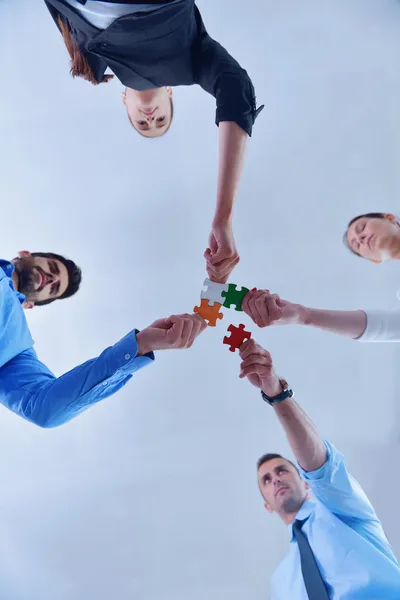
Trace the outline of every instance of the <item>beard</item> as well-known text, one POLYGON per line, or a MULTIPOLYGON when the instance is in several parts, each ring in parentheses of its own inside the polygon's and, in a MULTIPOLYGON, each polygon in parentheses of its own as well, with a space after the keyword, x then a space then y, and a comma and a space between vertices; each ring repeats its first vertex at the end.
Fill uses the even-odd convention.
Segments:
POLYGON ((18 291, 23 294, 24 294, 27 300, 30 301, 34 300, 36 296, 35 280, 34 261, 34 257, 24 257, 15 259, 14 264, 15 270, 18 276, 18 291))
POLYGON ((297 512, 303 503, 306 497, 300 495, 293 492, 292 493, 287 495, 287 496, 284 500, 281 505, 281 510, 286 513, 290 513, 297 512))

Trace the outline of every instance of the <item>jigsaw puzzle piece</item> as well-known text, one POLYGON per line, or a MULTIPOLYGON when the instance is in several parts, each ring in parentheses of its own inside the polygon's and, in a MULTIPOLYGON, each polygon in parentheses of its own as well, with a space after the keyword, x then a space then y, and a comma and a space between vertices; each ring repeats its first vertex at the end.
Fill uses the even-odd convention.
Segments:
POLYGON ((245 340, 249 340, 251 337, 251 332, 245 331, 245 324, 240 324, 238 328, 231 324, 228 328, 228 330, 231 334, 230 337, 224 336, 223 343, 230 346, 229 350, 234 353, 236 349, 239 349, 242 344, 245 340))
POLYGON ((222 291, 228 291, 228 284, 223 284, 214 282, 208 279, 205 279, 204 286, 207 286, 207 290, 203 290, 201 293, 201 299, 207 299, 209 306, 213 306, 216 303, 223 305, 224 301, 224 297, 222 295, 222 291))
POLYGON ((249 289, 244 287, 238 289, 235 284, 229 284, 228 292, 227 290, 220 293, 225 299, 223 306, 227 308, 231 308, 231 305, 235 305, 235 311, 242 311, 241 305, 244 297, 249 291, 249 289))
POLYGON ((200 305, 201 306, 195 306, 193 310, 194 312, 199 314, 205 321, 207 321, 209 326, 216 326, 217 319, 223 319, 223 314, 218 310, 223 306, 219 303, 215 302, 213 306, 209 306, 207 299, 202 299, 200 305))

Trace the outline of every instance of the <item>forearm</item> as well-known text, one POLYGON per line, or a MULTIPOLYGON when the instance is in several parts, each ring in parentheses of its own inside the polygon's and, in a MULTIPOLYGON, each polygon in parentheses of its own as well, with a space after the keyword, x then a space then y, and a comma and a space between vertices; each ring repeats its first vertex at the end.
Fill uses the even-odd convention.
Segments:
POLYGON ((367 326, 367 317, 365 312, 361 310, 347 311, 329 310, 325 310, 302 307, 302 311, 301 324, 318 328, 354 339, 359 338, 364 332, 367 326))
POLYGON ((313 471, 321 467, 327 461, 327 451, 323 440, 312 421, 294 400, 290 398, 280 403, 275 405, 274 409, 280 422, 284 429, 289 443, 294 454, 301 467, 306 471, 313 471))
POLYGON ((234 202, 240 179, 243 170, 245 153, 249 136, 240 126, 233 122, 225 121, 219 124, 219 161, 218 170, 217 203, 214 218, 214 222, 229 222, 232 218, 234 202))

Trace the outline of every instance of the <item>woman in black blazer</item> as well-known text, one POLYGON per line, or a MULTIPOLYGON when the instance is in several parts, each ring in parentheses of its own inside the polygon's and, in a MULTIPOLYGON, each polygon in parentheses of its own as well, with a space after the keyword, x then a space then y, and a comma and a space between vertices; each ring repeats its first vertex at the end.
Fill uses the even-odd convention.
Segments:
POLYGON ((234 199, 243 167, 243 161, 246 145, 256 118, 263 107, 257 109, 254 88, 248 74, 225 49, 208 35, 200 14, 193 0, 151 0, 145 3, 138 0, 128 0, 124 3, 92 0, 45 0, 46 5, 61 33, 71 58, 71 72, 74 77, 82 77, 94 84, 106 82, 113 76, 105 74, 108 67, 125 87, 123 98, 131 125, 144 137, 156 137, 168 132, 173 117, 172 86, 197 84, 216 98, 216 123, 219 127, 219 170, 216 208, 209 240, 209 246, 205 252, 209 277, 215 281, 225 282, 239 259, 232 231, 232 218, 234 199))

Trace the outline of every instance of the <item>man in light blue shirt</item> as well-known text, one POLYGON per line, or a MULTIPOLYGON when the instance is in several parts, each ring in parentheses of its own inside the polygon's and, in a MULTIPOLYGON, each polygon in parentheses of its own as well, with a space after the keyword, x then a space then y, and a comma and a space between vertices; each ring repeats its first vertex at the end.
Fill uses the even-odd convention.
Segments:
POLYGON ((328 442, 322 439, 312 422, 293 399, 293 392, 285 381, 276 375, 270 354, 252 339, 241 346, 241 377, 247 377, 251 383, 260 389, 263 400, 272 406, 284 429, 300 469, 278 454, 265 454, 258 462, 258 484, 268 512, 277 514, 288 527, 290 546, 288 554, 278 567, 272 578, 272 600, 400 600, 400 566, 385 535, 382 525, 362 488, 346 469, 343 455, 328 442))
POLYGON ((71 261, 59 255, 23 252, 11 262, 0 259, 0 402, 16 414, 41 427, 50 428, 66 423, 96 403, 112 395, 120 389, 131 379, 133 374, 154 360, 153 351, 165 349, 178 349, 190 347, 196 338, 206 327, 205 321, 197 315, 176 315, 156 321, 142 331, 133 330, 113 346, 106 348, 99 356, 80 365, 58 378, 39 360, 33 347, 34 343, 24 313, 24 309, 47 304, 55 300, 69 297, 78 290, 81 279, 80 269, 71 261))

